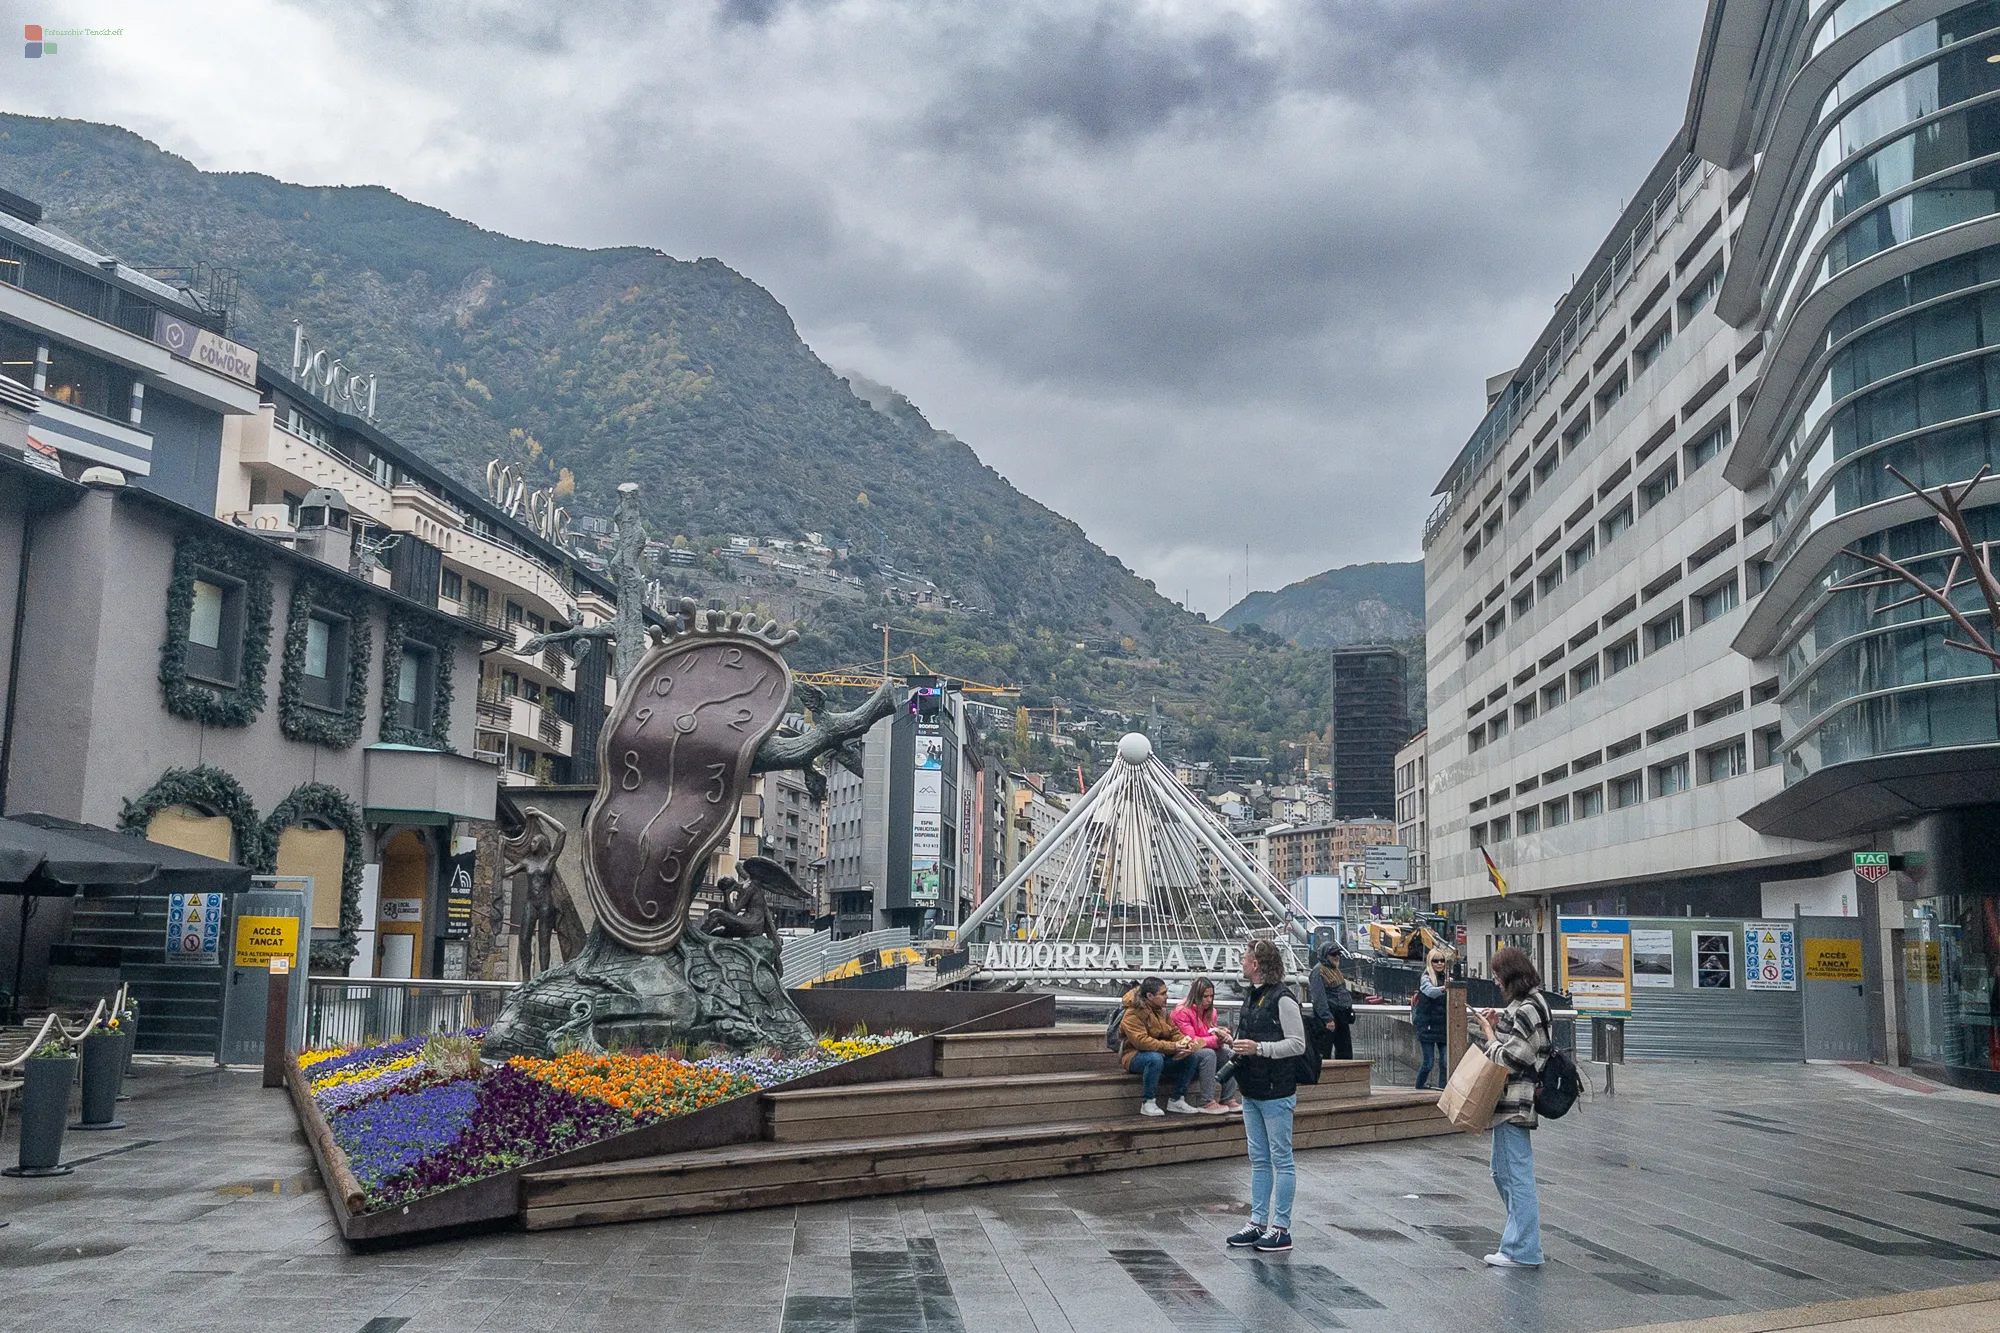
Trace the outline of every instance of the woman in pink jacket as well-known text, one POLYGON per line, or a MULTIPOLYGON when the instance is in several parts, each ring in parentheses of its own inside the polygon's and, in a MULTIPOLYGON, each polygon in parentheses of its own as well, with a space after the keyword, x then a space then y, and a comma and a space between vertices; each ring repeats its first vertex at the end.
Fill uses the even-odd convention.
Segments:
POLYGON ((1218 1088, 1217 1079, 1218 1062, 1227 1063, 1226 1051, 1232 1038, 1230 1030, 1217 1024, 1213 984, 1206 977, 1197 977, 1190 985, 1186 998, 1170 1015, 1175 1026, 1196 1044, 1197 1107, 1203 1112, 1217 1115, 1240 1110, 1242 1104, 1233 1078, 1224 1078, 1218 1088))

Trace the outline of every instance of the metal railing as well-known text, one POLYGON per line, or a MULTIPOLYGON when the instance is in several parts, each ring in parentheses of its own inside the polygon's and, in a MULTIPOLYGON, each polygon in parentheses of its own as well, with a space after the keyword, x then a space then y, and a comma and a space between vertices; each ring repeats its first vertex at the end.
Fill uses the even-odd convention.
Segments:
POLYGON ((783 982, 788 987, 799 986, 813 981, 857 959, 865 959, 884 950, 912 947, 912 937, 907 929, 897 928, 858 935, 836 940, 826 930, 810 936, 785 940, 782 952, 783 982))
POLYGON ((310 979, 307 1012, 307 1045, 358 1045, 490 1025, 498 1017, 507 996, 517 988, 519 983, 461 980, 342 979, 317 977, 310 979))

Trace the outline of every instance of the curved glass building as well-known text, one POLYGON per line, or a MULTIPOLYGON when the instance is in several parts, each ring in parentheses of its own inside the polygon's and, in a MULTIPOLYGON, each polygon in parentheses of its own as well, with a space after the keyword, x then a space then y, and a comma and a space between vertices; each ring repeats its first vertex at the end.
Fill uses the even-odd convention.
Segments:
MULTIPOLYGON (((1472 937, 1490 914, 1496 944, 1519 912, 1484 899, 1483 854, 1560 911, 1858 918, 1870 1056, 1999 1088, 2000 850, 2000 668, 1965 642, 1996 634, 1987 600, 1953 536, 1912 490, 1960 482, 1973 541, 2000 543, 2000 45, 2000 4, 1897 0, 1711 0, 1684 130, 1446 476, 1425 538, 1430 631, 1433 898, 1461 902, 1472 937), (1955 579, 1952 614, 1877 571, 1865 555, 1889 555, 1936 586, 1955 579)), ((1803 1042, 1813 1054, 1812 984, 1806 968, 1803 1042)))

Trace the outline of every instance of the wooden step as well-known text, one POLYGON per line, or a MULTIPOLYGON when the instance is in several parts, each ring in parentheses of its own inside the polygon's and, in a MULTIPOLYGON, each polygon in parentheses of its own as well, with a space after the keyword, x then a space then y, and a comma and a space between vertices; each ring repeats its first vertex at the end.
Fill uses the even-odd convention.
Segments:
MULTIPOLYGON (((528 1229, 548 1229, 1061 1176, 1241 1156, 1246 1151, 1240 1117, 1146 1117, 1130 1114, 1117 1121, 1071 1121, 991 1129, 970 1136, 958 1129, 890 1135, 865 1140, 754 1144, 525 1175, 522 1182, 522 1218, 528 1229)), ((1315 1099, 1302 1103, 1295 1116, 1294 1143, 1299 1150, 1455 1133, 1435 1108, 1436 1094, 1398 1091, 1344 1099, 1315 1099)))
MULTIPOLYGON (((1043 1123, 1058 1117, 1066 1122, 1120 1119, 1135 1114, 1139 1090, 1137 1077, 1113 1065, 1110 1069, 909 1080, 765 1094, 770 1139, 777 1142, 865 1139, 897 1134, 981 1130, 1043 1123)), ((1366 1096, 1369 1062, 1330 1062, 1323 1067, 1321 1083, 1300 1089, 1301 1103, 1366 1096)))

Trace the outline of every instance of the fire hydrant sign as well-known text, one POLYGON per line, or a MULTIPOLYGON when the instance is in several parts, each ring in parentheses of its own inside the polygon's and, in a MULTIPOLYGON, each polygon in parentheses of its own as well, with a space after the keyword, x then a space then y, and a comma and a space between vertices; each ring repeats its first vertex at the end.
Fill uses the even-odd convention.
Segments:
POLYGON ((168 896, 168 920, 165 943, 165 959, 168 963, 218 966, 220 933, 223 911, 221 893, 175 893, 168 896))
POLYGON ((245 916, 238 919, 235 946, 235 966, 264 969, 273 958, 291 959, 296 955, 298 942, 298 921, 297 917, 259 916, 245 916))
POLYGON ((1746 989, 1754 991, 1793 991, 1797 985, 1797 950, 1793 922, 1751 922, 1744 924, 1746 989))

